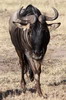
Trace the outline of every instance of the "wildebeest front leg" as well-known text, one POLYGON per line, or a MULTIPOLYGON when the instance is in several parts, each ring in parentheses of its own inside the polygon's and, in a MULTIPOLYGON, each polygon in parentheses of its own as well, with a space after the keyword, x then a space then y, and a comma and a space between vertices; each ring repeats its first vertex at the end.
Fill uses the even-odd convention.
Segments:
POLYGON ((16 50, 17 53, 19 57, 19 61, 21 69, 21 86, 23 90, 24 93, 26 90, 25 86, 26 84, 24 77, 24 59, 22 53, 19 52, 21 51, 16 50))
POLYGON ((41 63, 38 61, 34 60, 31 56, 29 52, 26 52, 26 55, 28 59, 30 65, 34 75, 35 83, 35 88, 40 96, 44 96, 42 94, 40 82, 40 78, 41 68, 41 63))
POLYGON ((24 93, 26 90, 26 86, 25 88, 26 83, 24 77, 24 65, 22 61, 21 59, 20 63, 21 69, 21 87, 23 90, 24 93))
POLYGON ((36 88, 39 95, 39 96, 43 96, 41 89, 40 79, 41 69, 41 63, 39 61, 35 61, 34 59, 35 69, 34 73, 35 83, 35 88, 36 88))

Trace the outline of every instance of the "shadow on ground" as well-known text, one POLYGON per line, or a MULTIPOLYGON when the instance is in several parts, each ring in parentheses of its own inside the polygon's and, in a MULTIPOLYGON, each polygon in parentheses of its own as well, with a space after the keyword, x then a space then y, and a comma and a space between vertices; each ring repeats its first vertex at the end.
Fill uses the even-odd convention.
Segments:
MULTIPOLYGON (((9 96, 9 95, 12 96, 18 95, 18 96, 22 94, 20 93, 24 93, 23 90, 18 89, 12 90, 14 89, 10 90, 7 90, 3 92, 0 92, 0 100, 4 100, 2 99, 5 98, 9 96)), ((28 91, 32 93, 36 93, 36 90, 31 88, 29 89, 25 89, 28 91)))
POLYGON ((62 84, 66 85, 66 80, 61 80, 61 81, 57 83, 55 81, 53 84, 51 83, 48 84, 48 86, 57 86, 62 84))

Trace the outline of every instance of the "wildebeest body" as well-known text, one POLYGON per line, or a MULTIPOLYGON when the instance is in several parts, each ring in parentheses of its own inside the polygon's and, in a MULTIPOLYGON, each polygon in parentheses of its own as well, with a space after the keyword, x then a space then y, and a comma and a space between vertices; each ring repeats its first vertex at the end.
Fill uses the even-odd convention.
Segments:
MULTIPOLYGON (((35 7, 31 5, 29 5, 24 9, 22 8, 14 13, 11 17, 9 23, 9 30, 12 42, 14 46, 19 57, 19 61, 21 66, 22 71, 22 75, 21 84, 23 89, 25 89, 25 85, 26 83, 24 77, 24 71, 26 74, 27 70, 29 70, 30 78, 32 82, 35 78, 36 84, 37 85, 35 85, 38 92, 41 97, 42 94, 40 86, 40 80, 41 66, 41 62, 46 52, 48 43, 49 43, 50 37, 48 26, 48 23, 47 25, 46 20, 52 20, 52 21, 58 17, 58 13, 54 7, 54 10, 56 14, 54 18, 51 18, 47 16, 41 14, 41 12, 35 7)), ((59 24, 58 25, 59 27, 59 24)))

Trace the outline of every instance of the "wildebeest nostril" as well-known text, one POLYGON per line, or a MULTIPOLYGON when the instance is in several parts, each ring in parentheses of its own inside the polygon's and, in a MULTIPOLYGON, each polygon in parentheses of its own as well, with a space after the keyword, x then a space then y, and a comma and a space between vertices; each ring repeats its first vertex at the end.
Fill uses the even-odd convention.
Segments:
POLYGON ((43 50, 41 50, 40 53, 41 55, 43 52, 43 50))
POLYGON ((38 56, 39 56, 43 53, 42 49, 41 51, 35 50, 34 53, 38 56))

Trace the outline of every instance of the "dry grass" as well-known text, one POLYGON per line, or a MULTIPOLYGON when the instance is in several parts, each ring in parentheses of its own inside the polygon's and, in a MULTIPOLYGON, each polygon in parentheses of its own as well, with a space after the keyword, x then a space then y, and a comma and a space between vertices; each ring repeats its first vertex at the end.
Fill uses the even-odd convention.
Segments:
POLYGON ((61 22, 61 26, 56 30, 52 32, 51 33, 51 38, 45 58, 43 61, 42 68, 41 79, 41 83, 43 94, 47 94, 47 98, 46 100, 62 100, 66 100, 66 65, 66 0, 47 0, 23 0, 0 0, 0 100, 36 100, 45 100, 45 99, 40 98, 37 93, 36 93, 32 91, 31 93, 31 89, 34 84, 33 82, 32 84, 28 78, 26 78, 27 84, 27 90, 26 94, 22 93, 22 91, 20 87, 21 71, 19 67, 18 58, 14 48, 11 42, 8 30, 8 24, 9 18, 11 14, 12 13, 16 10, 20 8, 22 6, 27 6, 28 4, 32 4, 40 9, 42 12, 45 11, 49 12, 51 10, 50 7, 52 7, 52 6, 57 8, 59 12, 59 18, 55 21, 53 22, 61 22))

